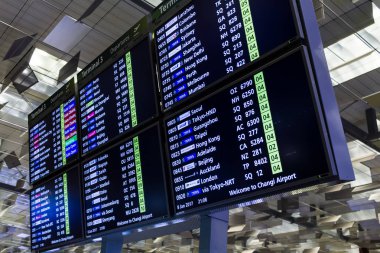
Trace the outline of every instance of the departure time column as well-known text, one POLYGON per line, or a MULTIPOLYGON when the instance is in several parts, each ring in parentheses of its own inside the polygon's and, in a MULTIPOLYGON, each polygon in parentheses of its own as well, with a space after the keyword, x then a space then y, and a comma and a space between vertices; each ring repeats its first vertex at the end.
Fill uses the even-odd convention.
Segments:
POLYGON ((65 173, 64 175, 54 180, 54 190, 56 221, 56 236, 59 237, 70 233, 69 218, 68 211, 67 180, 67 176, 65 173))
POLYGON ((64 150, 62 150, 62 140, 64 140, 64 138, 62 139, 61 129, 64 129, 61 124, 61 121, 63 124, 61 117, 61 109, 59 106, 57 109, 52 112, 52 128, 53 142, 54 170, 55 170, 63 166, 63 154, 64 150))
POLYGON ((120 159, 123 183, 122 181, 123 187, 124 199, 125 215, 128 216, 138 213, 144 213, 146 210, 142 176, 140 154, 138 139, 136 136, 134 139, 120 146, 120 159))
POLYGON ((130 117, 131 113, 129 105, 128 106, 129 100, 129 84, 127 76, 127 66, 124 58, 120 58, 113 66, 114 74, 113 72, 116 101, 116 109, 118 129, 119 134, 123 133, 131 128, 131 119, 130 117))

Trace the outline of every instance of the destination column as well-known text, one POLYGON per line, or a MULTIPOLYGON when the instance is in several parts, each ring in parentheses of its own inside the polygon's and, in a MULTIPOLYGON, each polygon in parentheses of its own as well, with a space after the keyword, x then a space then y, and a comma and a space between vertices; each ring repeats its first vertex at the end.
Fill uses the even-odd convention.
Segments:
POLYGON ((88 229, 87 233, 91 234, 105 230, 108 224, 116 219, 113 206, 119 204, 119 200, 110 198, 111 193, 110 190, 111 181, 108 175, 108 170, 110 170, 109 154, 107 153, 87 162, 84 166, 84 185, 86 208, 86 220, 88 229))
POLYGON ((60 130, 63 132, 64 139, 62 141, 65 145, 65 155, 66 159, 68 159, 78 152, 77 127, 76 117, 75 98, 73 97, 66 102, 63 107, 63 110, 64 128, 60 130))
POLYGON ((175 187, 175 192, 177 204, 177 210, 180 210, 208 202, 207 197, 200 198, 195 201, 193 197, 209 191, 206 185, 210 182, 218 180, 218 173, 214 173, 219 170, 221 166, 215 154, 219 152, 220 144, 222 138, 220 134, 211 134, 207 129, 219 123, 218 113, 216 108, 205 108, 201 105, 191 110, 185 112, 167 123, 169 138, 169 147, 171 156, 172 174, 173 180, 175 187))
POLYGON ((200 72, 197 66, 208 61, 209 58, 201 40, 197 35, 197 12, 194 4, 191 4, 159 30, 157 32, 157 38, 160 62, 161 78, 163 88, 164 106, 166 109, 175 103, 180 101, 206 86, 204 80, 211 74, 207 71, 200 72))
POLYGON ((83 146, 82 153, 86 153, 94 149, 98 146, 108 141, 109 138, 106 133, 106 123, 105 125, 106 112, 105 108, 110 99, 110 95, 102 91, 101 87, 103 80, 97 78, 80 91, 81 114, 82 130, 82 148, 83 146))

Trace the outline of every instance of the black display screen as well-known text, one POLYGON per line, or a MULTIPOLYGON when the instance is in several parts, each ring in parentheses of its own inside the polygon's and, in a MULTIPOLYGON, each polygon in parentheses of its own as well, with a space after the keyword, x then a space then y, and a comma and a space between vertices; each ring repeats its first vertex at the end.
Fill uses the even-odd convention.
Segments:
POLYGON ((81 197, 80 176, 78 166, 33 189, 30 194, 31 220, 31 246, 32 250, 41 250, 66 245, 83 238, 82 218, 81 197))
POLYGON ((214 0, 210 1, 200 0, 194 0, 161 26, 156 29, 156 40, 163 104, 164 109, 169 108, 221 78, 233 72, 248 63, 273 50, 299 36, 296 19, 293 13, 293 1, 285 0, 281 1, 275 0, 214 0))
POLYGON ((308 76, 309 71, 304 59, 304 52, 300 50, 243 79, 235 84, 184 110, 166 120, 168 148, 170 156, 171 180, 175 201, 176 212, 180 213, 200 208, 213 207, 216 203, 240 201, 253 196, 262 196, 296 184, 304 180, 314 180, 315 185, 318 181, 315 177, 329 172, 329 167, 324 149, 324 145, 319 126, 319 121, 313 102, 314 96, 311 90, 311 82, 308 76))
POLYGON ((77 128, 77 114, 74 86, 69 85, 53 96, 54 103, 52 100, 45 102, 42 106, 29 116, 36 115, 35 119, 29 119, 29 127, 30 181, 32 184, 38 181, 77 159, 79 151, 77 128))
POLYGON ((84 86, 80 88, 80 109, 82 154, 90 152, 118 136, 122 135, 143 122, 154 117, 157 113, 156 101, 154 84, 148 38, 146 38, 111 65, 90 82, 84 86))
POLYGON ((120 227, 124 227, 154 219, 166 217, 168 214, 161 148, 158 127, 153 127, 134 137, 114 146, 101 154, 82 164, 82 172, 84 180, 85 214, 85 224, 87 236, 112 230, 120 227))

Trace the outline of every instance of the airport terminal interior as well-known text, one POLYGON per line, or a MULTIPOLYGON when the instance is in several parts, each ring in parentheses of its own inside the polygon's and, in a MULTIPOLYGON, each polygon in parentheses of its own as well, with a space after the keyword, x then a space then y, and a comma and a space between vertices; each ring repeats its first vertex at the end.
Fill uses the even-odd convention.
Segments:
MULTIPOLYGON (((227 253, 275 252, 292 253, 338 253, 380 252, 380 135, 377 128, 380 124, 377 111, 380 107, 380 0, 312 0, 318 22, 333 87, 338 105, 350 156, 356 179, 347 183, 311 187, 289 192, 283 195, 257 199, 229 210, 227 253)), ((0 0, 0 220, 0 253, 31 252, 29 162, 28 115, 64 85, 71 77, 59 78, 59 70, 80 52, 76 75, 137 22, 160 4, 159 0, 0 0)), ((135 253, 176 253, 199 252, 200 231, 198 217, 186 224, 180 232, 167 229, 167 234, 158 236, 152 233, 150 237, 141 239, 128 237, 130 232, 126 231, 122 252, 135 253)), ((101 237, 50 250, 52 252, 82 252, 91 253, 100 252, 102 241, 101 237)), ((165 222, 154 225, 163 229, 170 226, 165 222)), ((132 232, 150 235, 148 231, 136 229, 132 232)), ((180 218, 173 223, 181 223, 180 218)))

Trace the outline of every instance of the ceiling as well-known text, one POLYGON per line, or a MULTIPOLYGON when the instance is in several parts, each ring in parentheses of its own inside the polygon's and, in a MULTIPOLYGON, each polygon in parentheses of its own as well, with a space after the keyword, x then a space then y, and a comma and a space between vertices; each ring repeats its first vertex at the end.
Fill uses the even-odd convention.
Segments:
MULTIPOLYGON (((378 136, 368 136, 366 112, 370 108, 380 110, 380 0, 313 0, 315 7, 336 96, 344 123, 349 148, 357 180, 353 182, 321 189, 314 189, 286 197, 266 199, 261 203, 242 208, 230 210, 228 249, 230 253, 270 252, 380 252, 380 145, 378 136), (370 251, 358 251, 365 247, 370 251)), ((27 115, 64 84, 57 81, 59 70, 80 51, 78 71, 83 68, 148 12, 145 8, 158 5, 161 0, 106 0, 102 1, 82 0, 0 0, 0 59, 4 59, 13 42, 18 39, 27 38, 30 42, 20 55, 0 62, 0 162, 0 195, 0 252, 29 252, 29 200, 25 192, 29 189, 27 115), (20 95, 10 79, 27 62, 39 81, 20 95), (52 39, 55 27, 65 24, 71 28, 70 37, 64 34, 57 40, 52 39), (101 3, 88 17, 80 19, 93 2, 101 3)), ((125 252, 199 252, 199 229, 184 232, 123 245, 125 252)), ((74 252, 99 252, 100 242, 67 248, 61 251, 74 252)))

